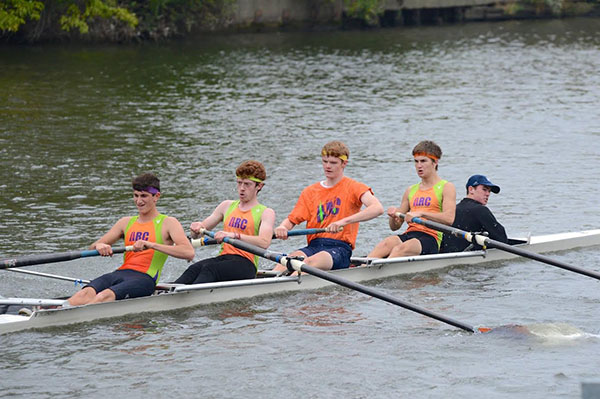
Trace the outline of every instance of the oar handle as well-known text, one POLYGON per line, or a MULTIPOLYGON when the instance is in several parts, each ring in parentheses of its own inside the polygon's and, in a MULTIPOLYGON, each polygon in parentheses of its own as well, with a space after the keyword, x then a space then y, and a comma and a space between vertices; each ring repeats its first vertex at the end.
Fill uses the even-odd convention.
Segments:
MULTIPOLYGON (((317 234, 327 232, 327 229, 323 228, 309 228, 305 229, 300 229, 292 230, 288 231, 288 236, 296 236, 317 234)), ((202 239, 194 239, 189 236, 188 237, 194 247, 198 247, 202 246, 218 244, 217 240, 204 238, 202 239)), ((277 238, 275 234, 273 234, 272 238, 277 238)), ((202 235, 202 229, 201 232, 202 235)))
MULTIPOLYGON (((323 228, 306 228, 308 229, 303 229, 289 230, 287 234, 289 236, 309 235, 322 233, 327 232, 327 229, 323 228)), ((275 233, 272 238, 276 238, 275 233)))
POLYGON ((203 246, 218 244, 217 240, 206 237, 201 237, 203 238, 193 239, 190 238, 191 245, 195 248, 203 246))

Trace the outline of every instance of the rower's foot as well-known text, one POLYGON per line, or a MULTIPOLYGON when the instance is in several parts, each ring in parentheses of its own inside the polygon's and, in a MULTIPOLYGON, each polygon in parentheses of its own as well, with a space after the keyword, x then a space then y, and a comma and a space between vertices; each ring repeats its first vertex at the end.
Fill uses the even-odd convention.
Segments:
POLYGON ((27 308, 20 308, 18 312, 19 315, 27 316, 31 316, 33 312, 31 309, 27 308))

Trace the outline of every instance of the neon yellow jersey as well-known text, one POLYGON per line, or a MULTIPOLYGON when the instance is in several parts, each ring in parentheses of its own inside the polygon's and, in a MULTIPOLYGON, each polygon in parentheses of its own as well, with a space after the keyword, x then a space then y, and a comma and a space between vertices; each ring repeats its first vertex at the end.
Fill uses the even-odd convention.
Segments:
MULTIPOLYGON (((409 209, 412 213, 416 211, 420 212, 441 213, 443 204, 442 200, 444 187, 448 180, 441 180, 428 190, 420 190, 420 182, 410 187, 408 198, 409 202, 409 209)), ((405 232, 416 231, 423 232, 432 236, 437 240, 439 250, 443 235, 443 233, 416 223, 408 223, 408 228, 405 232)))
MULTIPOLYGON (((157 283, 164 265, 168 256, 167 254, 151 249, 138 252, 128 251, 124 253, 124 264, 117 270, 123 270, 128 269, 148 274, 157 283)), ((151 221, 143 223, 138 222, 138 216, 135 216, 130 219, 125 231, 125 246, 133 245, 137 240, 144 240, 160 244, 164 244, 162 237, 162 226, 164 221, 168 216, 160 214, 151 221)))
MULTIPOLYGON (((239 200, 234 200, 226 212, 223 219, 224 231, 256 236, 260 233, 259 232, 262 214, 267 207, 261 204, 255 206, 249 210, 243 212, 239 208, 239 200)), ((258 270, 258 256, 249 253, 239 249, 227 243, 223 243, 219 255, 231 254, 243 256, 253 262, 258 270)))

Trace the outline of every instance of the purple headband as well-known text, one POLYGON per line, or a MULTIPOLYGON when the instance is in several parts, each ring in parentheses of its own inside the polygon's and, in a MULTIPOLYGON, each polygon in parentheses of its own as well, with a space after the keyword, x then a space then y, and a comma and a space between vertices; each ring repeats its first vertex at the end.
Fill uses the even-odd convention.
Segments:
POLYGON ((142 188, 137 191, 145 191, 153 195, 154 195, 160 192, 161 191, 156 188, 151 186, 147 186, 147 187, 142 188))

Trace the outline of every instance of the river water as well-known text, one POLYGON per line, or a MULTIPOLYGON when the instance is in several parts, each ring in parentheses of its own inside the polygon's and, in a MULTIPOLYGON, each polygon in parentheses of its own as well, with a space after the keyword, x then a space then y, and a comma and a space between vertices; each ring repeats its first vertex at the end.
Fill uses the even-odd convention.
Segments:
MULTIPOLYGON (((276 211, 278 222, 290 211, 303 187, 322 178, 319 150, 327 140, 342 139, 352 152, 346 174, 369 184, 385 207, 398 204, 404 188, 417 181, 410 153, 419 140, 433 139, 444 149, 439 175, 456 183, 458 200, 463 197, 465 180, 473 173, 485 174, 503 189, 488 204, 512 236, 592 229, 600 227, 597 174, 600 170, 600 18, 489 23, 358 32, 292 33, 217 36, 161 45, 0 47, 0 257, 83 249, 101 235, 121 216, 135 213, 129 185, 132 175, 154 170, 162 179, 160 210, 179 219, 187 230, 190 222, 205 217, 223 199, 235 197, 234 168, 242 161, 253 157, 265 163, 269 177, 260 199, 276 211)), ((599 383, 600 328, 596 321, 600 299, 597 281, 529 260, 514 260, 479 266, 465 266, 369 283, 377 289, 469 324, 496 327, 519 324, 541 334, 525 335, 498 328, 492 334, 472 334, 342 288, 281 295, 41 331, 32 331, 0 336, 0 398, 80 398, 125 394, 129 397, 306 397, 310 398, 433 397, 580 397, 582 383, 599 383)), ((77 288, 70 283, 2 271, 0 293, 5 296, 48 297, 71 295, 77 288)), ((28 269, 89 279, 118 267, 118 259, 91 258, 28 269)), ((355 253, 362 256, 389 233, 385 216, 362 224, 355 253)), ((600 271, 597 247, 552 254, 556 259, 600 271)), ((164 268, 163 281, 175 279, 186 267, 186 262, 171 259, 164 268)), ((303 245, 302 237, 272 244, 275 250, 288 251, 303 245)), ((215 255, 214 248, 197 249, 197 259, 215 255)))

